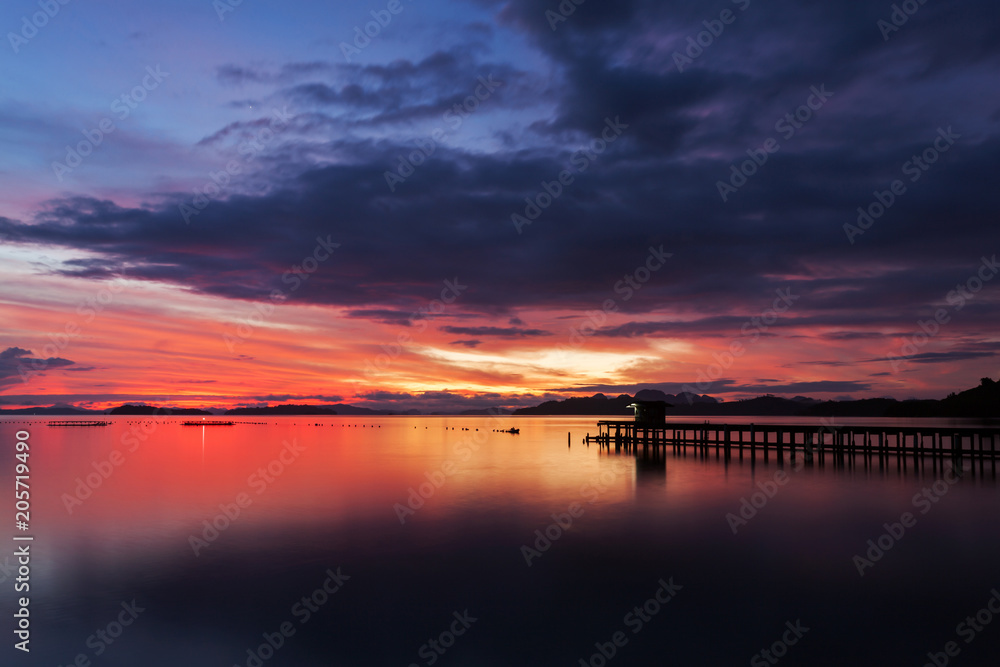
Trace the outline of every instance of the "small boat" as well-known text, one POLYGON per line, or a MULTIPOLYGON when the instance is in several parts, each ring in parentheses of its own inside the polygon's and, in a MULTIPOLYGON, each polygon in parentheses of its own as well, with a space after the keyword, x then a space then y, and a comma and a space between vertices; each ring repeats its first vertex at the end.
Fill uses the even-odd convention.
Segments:
POLYGON ((186 421, 181 423, 184 426, 233 426, 235 422, 229 421, 186 421))
POLYGON ((506 431, 505 430, 506 433, 515 434, 519 434, 519 429, 517 428, 513 428, 513 427, 506 431))

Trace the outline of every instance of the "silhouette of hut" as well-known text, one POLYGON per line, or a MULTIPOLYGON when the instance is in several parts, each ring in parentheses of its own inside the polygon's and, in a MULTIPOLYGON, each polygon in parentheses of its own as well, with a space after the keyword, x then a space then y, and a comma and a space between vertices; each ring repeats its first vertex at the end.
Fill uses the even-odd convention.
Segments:
POLYGON ((635 422, 640 424, 661 426, 665 424, 666 408, 673 407, 664 401, 635 401, 627 407, 635 409, 635 422))

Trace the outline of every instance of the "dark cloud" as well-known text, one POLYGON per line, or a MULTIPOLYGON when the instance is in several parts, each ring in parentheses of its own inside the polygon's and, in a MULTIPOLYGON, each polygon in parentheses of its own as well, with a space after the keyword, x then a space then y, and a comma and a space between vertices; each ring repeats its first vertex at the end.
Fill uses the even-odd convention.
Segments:
POLYGON ((754 383, 740 383, 731 379, 721 378, 709 384, 699 382, 681 383, 597 384, 549 389, 553 392, 589 393, 594 392, 615 395, 626 393, 632 395, 642 389, 656 389, 674 395, 684 392, 716 396, 720 394, 743 394, 750 395, 773 394, 798 394, 864 391, 873 387, 870 383, 858 381, 816 381, 783 383, 772 379, 762 379, 754 383))
POLYGON ((284 394, 279 395, 269 394, 269 395, 249 397, 252 400, 259 401, 264 403, 285 402, 293 401, 297 402, 304 401, 318 401, 322 403, 337 403, 343 401, 343 397, 338 395, 306 395, 284 394))
MULTIPOLYGON (((61 247, 80 255, 60 268, 66 274, 100 278, 127 264, 130 276, 233 299, 260 299, 290 285, 282 279, 315 250, 317 237, 342 244, 288 299, 347 308, 350 316, 400 324, 441 294, 447 280, 467 285, 448 312, 510 316, 527 308, 592 311, 611 298, 630 321, 601 327, 599 337, 739 336, 743 325, 770 307, 776 290, 791 287, 800 300, 762 336, 813 328, 822 341, 847 343, 912 331, 1000 245, 994 169, 1000 154, 996 101, 992 95, 1000 52, 1000 23, 980 19, 995 10, 987 2, 928 3, 886 43, 875 26, 889 6, 857 1, 803 4, 753 2, 688 69, 679 73, 672 56, 719 11, 697 2, 584 3, 553 32, 544 16, 557 3, 528 0, 483 1, 506 27, 525 35, 553 72, 542 80, 491 53, 464 46, 380 65, 294 63, 268 68, 237 64, 219 68, 218 79, 229 86, 257 86, 262 100, 294 109, 289 127, 255 163, 261 174, 246 176, 186 224, 177 210, 191 195, 151 194, 149 203, 134 205, 88 197, 54 200, 30 220, 0 219, 0 232, 11 242, 61 247), (504 129, 437 147, 432 155, 391 192, 384 176, 416 148, 402 129, 439 116, 489 72, 506 83, 489 105, 509 118, 504 129), (849 242, 843 227, 901 172, 901 165, 933 142, 939 128, 951 126, 961 138, 862 235, 849 242), (601 132, 610 117, 628 126, 519 235, 511 221, 601 132), (780 149, 724 204, 715 185, 769 137, 779 137, 780 149), (803 104, 812 87, 825 85, 834 95, 788 140, 778 134, 774 122, 803 104), (644 265, 649 247, 662 245, 675 256, 637 290, 626 291, 623 281, 644 265)), ((997 289, 991 283, 958 311, 939 340, 1000 327, 997 289)), ((512 319, 509 327, 453 327, 463 346, 486 336, 522 337, 546 334, 512 319)), ((226 147, 267 125, 267 117, 222 127, 201 144, 226 147)), ((921 363, 988 358, 987 351, 933 350, 913 358, 921 363)))
POLYGON ((543 330, 518 327, 505 327, 483 326, 468 327, 462 326, 444 326, 439 329, 449 334, 475 336, 487 336, 507 338, 520 338, 544 336, 549 336, 553 333, 543 330))
POLYGON ((93 370, 88 368, 67 369, 76 362, 67 359, 56 357, 43 358, 34 356, 31 351, 17 347, 8 347, 0 353, 0 387, 11 385, 15 385, 20 382, 28 382, 34 377, 56 369, 73 370, 93 370))
POLYGON ((752 384, 732 385, 726 388, 725 392, 786 394, 798 394, 835 393, 870 390, 873 386, 869 383, 860 381, 807 381, 803 382, 796 382, 772 384, 752 384))

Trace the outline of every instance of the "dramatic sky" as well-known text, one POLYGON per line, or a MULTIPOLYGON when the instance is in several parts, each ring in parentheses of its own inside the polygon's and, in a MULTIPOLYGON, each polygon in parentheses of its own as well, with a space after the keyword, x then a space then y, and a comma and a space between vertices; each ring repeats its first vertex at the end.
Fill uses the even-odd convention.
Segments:
POLYGON ((532 404, 549 397, 633 391, 639 387, 697 391, 730 400, 757 395, 941 397, 997 373, 1000 344, 997 166, 1000 161, 1000 22, 992 0, 885 2, 565 0, 227 1, 175 0, 164 2, 8 0, 0 11, 5 44, 0 50, 0 405, 64 404, 101 407, 128 401, 215 406, 291 401, 441 409, 532 404))

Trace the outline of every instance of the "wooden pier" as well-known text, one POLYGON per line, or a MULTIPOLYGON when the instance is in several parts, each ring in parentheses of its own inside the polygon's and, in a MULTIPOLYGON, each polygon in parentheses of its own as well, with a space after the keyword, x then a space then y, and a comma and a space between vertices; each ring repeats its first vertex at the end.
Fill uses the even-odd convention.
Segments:
POLYGON ((921 466, 925 459, 933 459, 935 467, 939 461, 969 459, 983 471, 987 461, 995 475, 1000 449, 1000 427, 870 426, 827 423, 808 425, 689 423, 650 424, 637 421, 619 421, 603 420, 598 422, 598 434, 584 437, 587 444, 596 443, 603 449, 657 458, 669 448, 676 454, 686 454, 689 450, 700 456, 730 459, 735 453, 742 461, 745 455, 753 462, 759 457, 766 463, 773 454, 779 464, 787 457, 793 464, 799 455, 807 464, 817 460, 820 466, 829 458, 835 465, 852 466, 859 458, 867 466, 877 459, 880 465, 887 465, 891 459, 904 470, 910 459, 915 467, 921 466))
POLYGON ((91 421, 69 420, 57 420, 47 422, 47 426, 56 426, 63 427, 67 426, 88 427, 107 426, 111 423, 107 421, 91 421))

